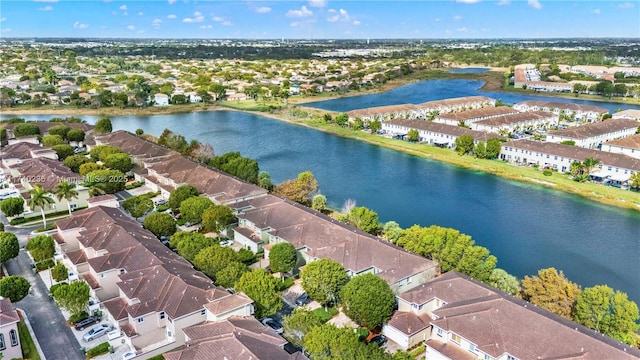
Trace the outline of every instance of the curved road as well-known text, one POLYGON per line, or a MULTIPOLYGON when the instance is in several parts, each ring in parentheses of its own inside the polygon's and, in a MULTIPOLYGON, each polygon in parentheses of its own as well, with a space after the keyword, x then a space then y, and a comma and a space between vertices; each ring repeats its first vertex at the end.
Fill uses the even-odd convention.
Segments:
POLYGON ((35 334, 46 359, 85 360, 85 356, 80 350, 80 345, 67 325, 65 319, 53 300, 48 295, 48 291, 42 279, 32 271, 29 261, 29 257, 23 249, 27 241, 27 237, 34 228, 18 228, 9 226, 4 229, 17 235, 21 246, 21 250, 17 258, 7 261, 5 265, 9 274, 25 277, 31 284, 30 294, 14 305, 25 311, 35 334))

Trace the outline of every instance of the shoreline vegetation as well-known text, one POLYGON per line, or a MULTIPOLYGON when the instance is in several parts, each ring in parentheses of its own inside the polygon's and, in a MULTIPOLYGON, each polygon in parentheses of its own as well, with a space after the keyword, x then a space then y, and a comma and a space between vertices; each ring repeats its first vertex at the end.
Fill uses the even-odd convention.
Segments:
MULTIPOLYGON (((395 88, 419 81, 442 79, 463 79, 484 81, 481 91, 524 93, 528 95, 539 95, 570 98, 577 98, 573 95, 549 93, 542 94, 525 90, 503 89, 505 68, 493 68, 485 73, 451 73, 441 70, 427 70, 414 73, 408 76, 390 81, 377 88, 364 91, 344 93, 332 93, 288 99, 288 105, 284 105, 282 101, 261 101, 223 102, 212 104, 201 104, 173 105, 167 107, 125 108, 76 109, 71 107, 45 106, 38 108, 15 108, 3 109, 3 115, 51 115, 72 116, 77 115, 100 116, 140 116, 163 115, 208 111, 240 111, 318 130, 335 135, 358 140, 428 159, 439 161, 471 170, 492 174, 510 180, 527 183, 557 190, 572 194, 601 203, 640 212, 640 194, 594 183, 578 183, 555 171, 552 176, 545 176, 542 171, 529 167, 512 165, 499 160, 478 159, 468 155, 459 156, 455 151, 422 144, 387 138, 326 123, 322 120, 325 113, 335 116, 335 112, 300 106, 300 104, 346 97, 385 92, 395 88)), ((607 101, 601 98, 582 95, 578 99, 594 101, 607 101)), ((640 103, 637 98, 622 103, 640 103)))

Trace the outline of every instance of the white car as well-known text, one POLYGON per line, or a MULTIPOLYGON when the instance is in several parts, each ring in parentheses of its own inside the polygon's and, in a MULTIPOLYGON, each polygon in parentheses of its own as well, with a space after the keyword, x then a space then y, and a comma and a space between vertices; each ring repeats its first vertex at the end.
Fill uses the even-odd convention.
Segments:
POLYGON ((127 360, 135 358, 137 355, 135 351, 129 351, 122 355, 122 359, 125 360, 127 360))
POLYGON ((88 342, 89 342, 108 333, 112 328, 113 327, 109 324, 101 324, 91 329, 83 335, 83 341, 88 342))
POLYGON ((220 242, 220 246, 223 247, 225 247, 232 246, 234 242, 233 240, 224 240, 220 242))

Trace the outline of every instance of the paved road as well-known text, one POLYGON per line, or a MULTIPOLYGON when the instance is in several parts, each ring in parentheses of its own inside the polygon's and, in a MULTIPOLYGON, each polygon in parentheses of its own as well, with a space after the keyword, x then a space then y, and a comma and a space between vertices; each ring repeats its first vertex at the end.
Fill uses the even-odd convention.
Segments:
MULTIPOLYGON (((32 271, 27 253, 21 249, 18 257, 10 260, 5 264, 10 275, 17 275, 25 277, 31 284, 30 294, 15 305, 25 311, 38 341, 47 359, 83 360, 87 358, 80 352, 80 345, 74 336, 71 329, 66 325, 66 321, 53 301, 49 298, 47 289, 40 277, 32 271)), ((19 238, 22 248, 26 242, 26 238, 32 229, 9 229, 5 230, 14 232, 19 238)))

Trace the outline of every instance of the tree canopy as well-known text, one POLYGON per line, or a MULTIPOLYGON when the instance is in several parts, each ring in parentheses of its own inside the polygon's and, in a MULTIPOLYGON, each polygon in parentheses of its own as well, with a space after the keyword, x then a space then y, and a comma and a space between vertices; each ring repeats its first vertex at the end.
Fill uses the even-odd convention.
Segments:
POLYGON ((548 310, 568 319, 572 319, 571 315, 572 309, 580 293, 580 289, 578 285, 569 281, 564 275, 562 271, 559 271, 554 268, 539 269, 537 276, 525 276, 521 283, 522 287, 521 293, 524 300, 526 300, 544 309, 548 310))
POLYGON ((90 160, 84 156, 82 155, 72 155, 67 157, 63 160, 63 164, 71 169, 71 171, 76 172, 74 173, 79 173, 80 166, 86 163, 90 162, 90 160))
POLYGON ((74 149, 71 145, 65 144, 58 144, 53 146, 52 145, 52 150, 54 150, 59 160, 62 161, 71 156, 74 155, 74 149))
POLYGON ((293 269, 297 261, 297 254, 296 250, 293 245, 287 242, 282 242, 274 245, 269 252, 269 265, 272 271, 278 273, 288 272, 293 269))
POLYGON ((2 231, 0 234, 0 263, 3 263, 14 257, 18 256, 20 247, 19 242, 15 234, 8 232, 2 231))
POLYGON ((235 176, 246 181, 254 184, 258 184, 259 167, 257 161, 250 158, 242 157, 239 152, 229 152, 219 156, 216 156, 210 160, 209 165, 235 176))
POLYGON ((495 268, 492 272, 487 284, 492 286, 509 294, 515 295, 519 292, 520 284, 517 278, 513 275, 509 274, 504 270, 499 268, 495 268))
POLYGON ((61 263, 57 263, 54 267, 50 269, 52 278, 56 281, 59 282, 63 281, 68 279, 68 270, 65 265, 61 263))
POLYGON ((395 295, 387 283, 377 276, 370 273, 356 276, 350 279, 348 283, 341 289, 340 294, 341 301, 346 315, 354 321, 371 330, 381 325, 390 319, 394 309, 395 303, 395 295))
POLYGON ((11 302, 15 304, 24 298, 28 293, 30 286, 29 280, 19 276, 4 276, 0 281, 0 296, 5 298, 9 298, 11 302))
MULTIPOLYGON (((99 170, 94 170, 86 174, 84 178, 86 187, 95 188, 101 193, 112 194, 121 191, 125 189, 126 177, 120 170, 101 169, 99 170)), ((90 164, 89 163, 88 163, 81 166, 81 168, 90 164)))
POLYGON ((146 217, 144 221, 144 227, 153 233, 158 237, 166 236, 170 236, 175 233, 176 229, 175 221, 171 215, 164 213, 153 213, 146 217))
POLYGON ((19 215, 24 212, 24 200, 19 197, 11 197, 0 201, 0 209, 7 217, 11 217, 19 215))
POLYGON ((375 235, 379 232, 380 228, 380 224, 378 221, 378 215, 376 212, 365 207, 353 207, 349 212, 342 220, 351 225, 361 230, 371 234, 375 235))
POLYGON ((282 307, 282 299, 278 289, 278 280, 264 271, 264 269, 256 269, 243 274, 236 284, 235 289, 243 292, 254 301, 255 311, 255 317, 260 318, 274 313, 282 307))
POLYGON ((124 153, 117 153, 106 156, 103 162, 105 166, 111 169, 117 170, 123 173, 125 173, 131 170, 133 166, 133 163, 130 156, 124 153))
POLYGON ((180 212, 184 220, 188 222, 197 223, 201 223, 203 213, 210 207, 215 204, 208 198, 203 196, 197 196, 186 199, 182 202, 180 206, 180 212))
MULTIPOLYGON (((215 244, 207 247, 198 252, 193 261, 196 267, 211 278, 216 279, 218 272, 227 267, 227 265, 238 260, 237 253, 229 247, 223 247, 217 244, 215 244)), ((184 244, 185 242, 180 243, 184 244)))
POLYGON ((38 235, 29 239, 25 248, 29 251, 31 255, 35 262, 38 262, 46 260, 50 260, 53 258, 55 251, 55 244, 54 240, 51 236, 45 235, 38 235))
POLYGON ((455 144, 456 148, 455 149, 458 153, 459 155, 463 155, 469 153, 473 150, 474 146, 474 138, 470 135, 462 135, 457 138, 456 137, 455 144))
POLYGON ((223 269, 219 270, 215 275, 215 282, 216 284, 225 288, 231 288, 235 287, 236 282, 240 279, 243 274, 249 271, 249 268, 244 263, 237 261, 232 261, 226 265, 223 269))
POLYGON ((213 231, 217 233, 221 232, 229 225, 235 222, 236 218, 234 214, 232 209, 225 205, 221 205, 213 204, 202 213, 202 224, 203 228, 207 231, 213 231))
POLYGON ((311 262, 306 265, 301 273, 302 285, 303 288, 311 298, 322 304, 326 304, 338 300, 341 288, 350 280, 342 265, 335 261, 330 259, 320 259, 311 262))
POLYGON ((129 214, 135 218, 139 218, 150 212, 154 209, 154 205, 152 200, 147 196, 132 196, 121 203, 122 208, 126 210, 129 214))
POLYGON ((96 122, 94 131, 99 134, 109 133, 112 132, 112 124, 109 118, 105 117, 103 117, 96 122))
POLYGON ((317 192, 318 184, 313 174, 309 170, 304 172, 300 173, 296 179, 288 180, 276 186, 274 190, 277 193, 291 200, 305 205, 309 205, 311 196, 312 196, 317 192))
POLYGON ((64 283, 54 289, 53 296, 55 301, 58 306, 66 310, 73 315, 76 315, 85 310, 89 302, 90 296, 90 287, 85 281, 75 281, 68 284, 64 283))
POLYGON ((167 204, 174 212, 178 212, 180 210, 180 206, 183 201, 191 197, 197 196, 198 192, 196 188, 190 185, 182 185, 177 188, 173 191, 172 191, 168 200, 167 204))
POLYGON ((303 340, 305 335, 313 328, 322 325, 322 320, 313 313, 305 308, 298 307, 288 316, 285 317, 282 324, 284 329, 283 336, 293 344, 299 347, 303 347, 303 340))
POLYGON ((369 344, 359 341, 358 335, 352 330, 347 328, 338 328, 331 324, 324 324, 324 325, 312 327, 306 334, 303 339, 303 344, 305 349, 310 355, 312 359, 334 360, 349 359, 361 359, 374 360, 391 359, 392 355, 385 353, 383 349, 374 344, 369 344))

